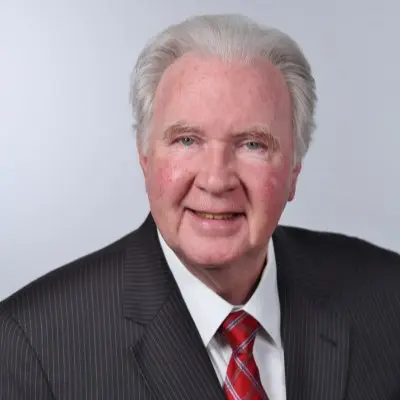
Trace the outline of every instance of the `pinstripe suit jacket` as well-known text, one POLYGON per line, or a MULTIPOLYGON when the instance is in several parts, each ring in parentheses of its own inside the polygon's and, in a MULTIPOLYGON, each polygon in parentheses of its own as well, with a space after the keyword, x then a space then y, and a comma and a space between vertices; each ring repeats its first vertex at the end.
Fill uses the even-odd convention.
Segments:
MULTIPOLYGON (((149 399, 214 400, 223 399, 223 394, 204 346, 166 263, 159 244, 153 219, 149 216, 140 228, 110 246, 52 272, 21 290, 0 304, 0 400, 100 400, 149 399)), ((340 235, 313 232, 289 227, 278 227, 274 235, 278 272, 278 282, 282 313, 282 337, 284 346, 288 400, 400 400, 400 256, 365 242, 340 235)))

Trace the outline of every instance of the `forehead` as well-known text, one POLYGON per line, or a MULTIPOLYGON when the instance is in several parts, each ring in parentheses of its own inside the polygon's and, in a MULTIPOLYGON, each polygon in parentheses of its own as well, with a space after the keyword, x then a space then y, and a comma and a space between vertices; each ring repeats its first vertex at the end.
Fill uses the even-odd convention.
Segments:
POLYGON ((153 125, 170 124, 180 120, 207 128, 207 126, 223 129, 237 129, 243 128, 247 125, 262 124, 272 125, 278 120, 290 120, 290 99, 288 89, 282 74, 268 60, 258 59, 246 64, 239 61, 235 61, 228 63, 214 56, 207 56, 194 53, 187 53, 170 66, 165 72, 157 89, 154 101, 153 116, 153 125))

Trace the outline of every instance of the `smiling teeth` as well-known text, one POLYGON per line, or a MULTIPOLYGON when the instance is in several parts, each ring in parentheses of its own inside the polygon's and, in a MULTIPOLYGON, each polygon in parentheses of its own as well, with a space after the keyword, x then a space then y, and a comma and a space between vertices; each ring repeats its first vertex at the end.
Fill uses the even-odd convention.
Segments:
POLYGON ((203 218, 208 219, 226 220, 234 218, 240 214, 230 213, 223 213, 219 214, 209 213, 199 212, 195 212, 195 214, 203 218))

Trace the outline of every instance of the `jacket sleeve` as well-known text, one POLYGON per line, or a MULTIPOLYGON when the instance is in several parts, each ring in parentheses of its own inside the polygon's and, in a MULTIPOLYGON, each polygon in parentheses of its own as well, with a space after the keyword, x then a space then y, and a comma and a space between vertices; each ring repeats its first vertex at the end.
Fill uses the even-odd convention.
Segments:
POLYGON ((37 356, 22 328, 5 310, 0 308, 0 400, 54 400, 55 398, 53 394, 48 381, 37 356))

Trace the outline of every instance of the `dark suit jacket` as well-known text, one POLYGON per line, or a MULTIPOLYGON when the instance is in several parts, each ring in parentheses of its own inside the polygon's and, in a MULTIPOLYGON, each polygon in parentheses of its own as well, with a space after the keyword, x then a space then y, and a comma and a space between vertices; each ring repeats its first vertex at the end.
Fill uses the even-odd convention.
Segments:
MULTIPOLYGON (((0 400, 66 399, 71 400, 175 399, 188 400, 223 399, 222 391, 205 348, 166 263, 159 244, 153 219, 149 217, 139 229, 105 248, 54 271, 24 288, 0 304, 0 400)), ((400 256, 359 240, 335 234, 319 233, 290 227, 277 227, 274 240, 278 268, 278 282, 282 313, 282 336, 285 353, 287 400, 400 400, 400 256)))

